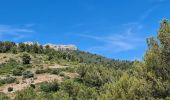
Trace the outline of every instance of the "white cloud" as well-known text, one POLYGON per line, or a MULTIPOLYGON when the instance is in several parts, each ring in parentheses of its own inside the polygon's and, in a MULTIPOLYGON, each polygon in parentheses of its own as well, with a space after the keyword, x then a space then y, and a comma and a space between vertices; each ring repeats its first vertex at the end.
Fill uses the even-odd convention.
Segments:
POLYGON ((152 7, 148 9, 143 13, 139 19, 138 23, 139 22, 140 22, 146 19, 157 7, 158 6, 153 6, 155 7, 152 7))
POLYGON ((101 44, 98 45, 90 48, 89 47, 88 51, 101 52, 99 51, 112 52, 122 52, 136 49, 136 48, 142 44, 145 40, 144 38, 140 38, 134 35, 134 33, 132 33, 132 30, 129 35, 129 29, 128 29, 122 34, 114 34, 106 36, 95 36, 91 35, 79 34, 79 36, 86 38, 92 39, 101 43, 101 44))
POLYGON ((34 30, 27 27, 22 26, 21 28, 21 26, 19 27, 14 26, 10 25, 4 25, 0 24, 0 38, 3 39, 7 38, 8 35, 8 39, 10 35, 12 40, 17 40, 23 38, 28 35, 32 33, 36 33, 35 32, 34 30))

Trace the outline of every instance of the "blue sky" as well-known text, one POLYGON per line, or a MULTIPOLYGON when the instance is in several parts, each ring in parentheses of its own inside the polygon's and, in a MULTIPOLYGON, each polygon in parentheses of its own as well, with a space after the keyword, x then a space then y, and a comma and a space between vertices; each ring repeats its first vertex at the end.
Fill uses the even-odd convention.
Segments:
POLYGON ((69 44, 75 44, 81 50, 99 54, 110 58, 131 60, 138 59, 142 59, 147 47, 145 42, 146 38, 152 36, 156 36, 159 26, 160 21, 164 18, 170 18, 169 8, 170 10, 170 0, 0 0, 0 40, 3 41, 8 40, 18 42, 30 41, 42 43, 69 44))

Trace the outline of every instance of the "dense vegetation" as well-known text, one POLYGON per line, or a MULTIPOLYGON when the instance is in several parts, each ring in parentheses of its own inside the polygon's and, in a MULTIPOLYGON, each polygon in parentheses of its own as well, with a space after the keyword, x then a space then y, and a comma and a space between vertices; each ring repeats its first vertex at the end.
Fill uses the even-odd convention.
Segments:
MULTIPOLYGON (((39 84, 34 85, 32 84, 28 88, 21 91, 16 92, 15 95, 14 100, 170 100, 170 25, 166 19, 161 22, 159 31, 158 32, 158 38, 156 39, 153 37, 147 39, 148 49, 144 56, 144 61, 132 61, 134 62, 127 61, 113 60, 102 57, 97 55, 84 52, 80 51, 56 51, 48 47, 43 48, 42 46, 37 44, 29 45, 22 43, 18 45, 12 42, 0 42, 0 53, 7 53, 11 52, 15 54, 22 54, 22 63, 14 60, 10 60, 6 63, 0 65, 0 74, 8 74, 13 73, 14 76, 21 76, 22 74, 24 78, 34 77, 33 73, 27 70, 29 66, 33 66, 33 63, 41 63, 49 61, 50 63, 67 64, 75 67, 66 68, 61 70, 57 69, 53 70, 49 69, 39 69, 35 72, 36 74, 47 73, 56 74, 61 76, 65 76, 61 71, 65 70, 78 73, 79 77, 71 79, 66 77, 61 83, 56 80, 50 82, 46 82, 39 84), (43 56, 40 60, 35 62, 33 59, 36 54, 43 56)), ((10 98, 1 92, 0 96, 0 100, 10 100, 10 98)), ((10 83, 17 80, 8 81, 3 78, 3 83, 0 81, 3 84, 10 83)))

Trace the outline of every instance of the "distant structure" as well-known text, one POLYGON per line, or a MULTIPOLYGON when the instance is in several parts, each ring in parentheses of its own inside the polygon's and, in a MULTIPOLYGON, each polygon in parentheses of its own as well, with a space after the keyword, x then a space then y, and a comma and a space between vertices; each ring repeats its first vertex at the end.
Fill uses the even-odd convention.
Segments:
POLYGON ((22 43, 30 45, 36 44, 40 45, 37 41, 36 43, 29 41, 25 42, 22 43))
MULTIPOLYGON (((58 45, 49 43, 47 44, 42 45, 45 49, 46 46, 50 46, 49 47, 54 49, 58 51, 63 51, 72 50, 70 51, 78 50, 78 49, 75 45, 71 44, 67 45, 58 45)), ((24 44, 32 45, 36 43, 34 43, 29 41, 28 42, 24 42, 24 44)), ((37 41, 36 44, 40 45, 37 41)))
POLYGON ((49 46, 49 47, 54 49, 58 51, 63 51, 70 50, 75 51, 73 50, 78 50, 78 48, 74 45, 73 44, 67 45, 61 45, 51 44, 49 43, 42 46, 46 47, 44 46, 49 46))

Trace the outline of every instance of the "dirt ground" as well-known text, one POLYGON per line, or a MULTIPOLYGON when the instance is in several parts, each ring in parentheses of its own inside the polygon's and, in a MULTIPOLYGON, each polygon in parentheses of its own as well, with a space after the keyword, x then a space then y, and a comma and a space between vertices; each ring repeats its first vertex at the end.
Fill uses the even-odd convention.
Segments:
POLYGON ((56 65, 51 65, 47 67, 50 68, 65 68, 70 66, 62 66, 58 64, 54 64, 56 65))
POLYGON ((13 89, 13 91, 9 93, 12 93, 18 91, 23 90, 25 88, 30 86, 30 84, 36 84, 41 83, 47 81, 49 82, 55 80, 61 81, 62 79, 63 78, 57 75, 43 74, 39 74, 41 75, 37 75, 36 78, 36 79, 31 78, 23 80, 22 79, 21 77, 19 80, 19 84, 14 83, 6 85, 0 88, 0 92, 2 92, 8 94, 9 94, 8 89, 10 87, 14 88, 13 89))
MULTIPOLYGON (((54 80, 58 80, 59 82, 63 80, 61 79, 65 78, 58 75, 46 74, 39 74, 37 75, 36 73, 35 78, 22 79, 22 76, 18 77, 16 77, 19 82, 17 85, 17 83, 7 84, 1 87, 0 88, 0 92, 2 92, 9 95, 13 95, 14 92, 23 90, 24 89, 30 86, 30 84, 37 84, 48 81, 49 82, 54 80), (13 91, 12 92, 8 92, 8 88, 11 87, 13 88, 13 91)), ((4 63, 10 59, 11 58, 17 57, 17 55, 12 54, 8 53, 10 54, 4 53, 6 54, 0 53, 0 64, 3 63, 4 63)), ((46 64, 48 65, 44 64, 43 63, 44 68, 65 68, 70 66, 64 66, 57 64, 51 64, 53 65, 46 64)), ((78 75, 79 74, 75 73, 64 72, 65 75, 71 77, 69 78, 74 78, 78 76, 78 75)), ((32 72, 35 72, 35 69, 31 69, 32 72)), ((2 76, 1 77, 2 79, 2 76)))
POLYGON ((5 63, 7 61, 11 58, 16 58, 17 55, 15 54, 16 55, 9 53, 0 53, 0 64, 5 63))
POLYGON ((76 73, 64 72, 65 75, 71 77, 69 78, 74 78, 80 76, 78 75, 80 74, 76 73))

